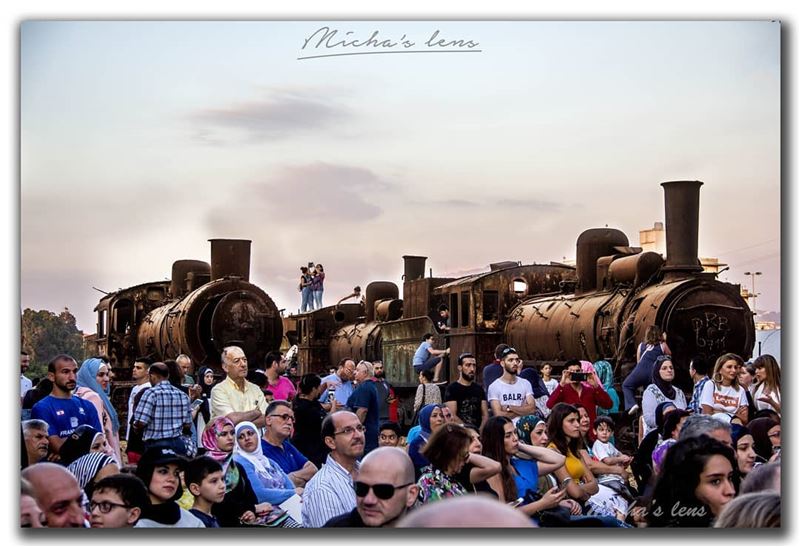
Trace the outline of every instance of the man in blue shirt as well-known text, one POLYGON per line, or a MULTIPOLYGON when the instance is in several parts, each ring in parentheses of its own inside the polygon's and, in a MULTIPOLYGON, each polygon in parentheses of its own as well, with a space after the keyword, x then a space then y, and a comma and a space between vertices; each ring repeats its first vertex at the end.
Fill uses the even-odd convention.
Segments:
POLYGON ((88 425, 93 427, 99 432, 103 431, 96 409, 92 403, 83 399, 73 396, 72 392, 76 386, 77 362, 70 356, 63 353, 53 358, 48 364, 48 378, 53 384, 52 393, 34 405, 31 414, 31 418, 44 420, 49 426, 48 432, 51 452, 58 453, 65 439, 80 425, 88 425))
POLYGON ((441 373, 443 361, 443 356, 449 353, 449 348, 444 350, 438 350, 434 349, 432 344, 434 335, 430 333, 426 333, 423 337, 422 342, 416 351, 412 361, 412 365, 416 373, 426 370, 434 369, 434 375, 433 382, 438 383, 441 379, 441 373))
POLYGON ((295 416, 290 404, 284 400, 276 400, 268 405, 265 414, 265 421, 266 429, 261 441, 262 450, 264 455, 276 463, 290 478, 295 486, 302 487, 319 471, 315 464, 308 460, 289 440, 294 430, 295 416))
POLYGON ((352 382, 355 369, 355 362, 349 358, 343 358, 338 365, 337 371, 334 373, 322 378, 321 395, 319 400, 323 407, 327 411, 331 411, 329 396, 329 391, 333 391, 337 406, 342 406, 346 404, 354 389, 352 382))
POLYGON ((364 434, 365 438, 364 455, 378 447, 378 442, 380 419, 380 407, 377 390, 373 381, 374 371, 372 363, 365 361, 360 361, 356 367, 355 378, 358 386, 346 404, 358 417, 366 429, 364 434))

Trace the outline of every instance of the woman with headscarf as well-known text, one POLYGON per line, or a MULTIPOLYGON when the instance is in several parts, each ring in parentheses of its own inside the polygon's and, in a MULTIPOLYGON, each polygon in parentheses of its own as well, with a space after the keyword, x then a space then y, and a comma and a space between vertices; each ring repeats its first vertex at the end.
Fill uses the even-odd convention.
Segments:
POLYGON ((440 404, 431 404, 423 407, 419 413, 419 421, 420 431, 419 435, 409 442, 408 449, 408 453, 415 467, 416 478, 419 479, 422 468, 426 467, 430 463, 421 451, 427 442, 431 434, 440 428, 445 423, 440 404))
POLYGON ((619 396, 614 387, 614 379, 612 366, 608 361, 600 360, 594 363, 593 368, 596 375, 599 380, 600 384, 612 400, 612 406, 609 410, 601 407, 597 407, 597 416, 614 414, 619 412, 620 402, 619 396))
POLYGON ((268 502, 274 505, 281 504, 296 493, 295 488, 290 478, 278 465, 263 454, 258 428, 252 422, 244 421, 238 424, 235 429, 236 441, 234 448, 234 460, 243 467, 259 502, 268 502))
POLYGON ((87 496, 91 496, 91 492, 94 484, 104 477, 120 473, 119 468, 115 461, 108 455, 98 452, 93 452, 84 455, 68 465, 67 469, 75 476, 78 481, 80 488, 86 492, 87 496))
POLYGON ((75 395, 92 403, 96 409, 112 456, 117 464, 121 464, 119 433, 120 425, 117 413, 109 398, 110 392, 110 366, 100 358, 91 358, 84 361, 77 373, 75 395))
POLYGON ((752 471, 756 460, 756 454, 754 450, 754 439, 748 427, 734 423, 731 426, 731 435, 736 456, 739 473, 743 478, 752 471))
POLYGON ((193 418, 195 422, 195 427, 198 432, 203 432, 210 419, 210 409, 211 391, 215 384, 214 370, 208 367, 201 367, 198 372, 198 382, 201 388, 201 393, 194 403, 199 406, 193 410, 193 418), (196 401, 201 401, 201 403, 196 403, 196 401))
POLYGON ((104 434, 91 426, 87 425, 81 425, 72 432, 65 440, 59 452, 61 465, 68 465, 79 458, 93 452, 98 452, 113 456, 104 434))
POLYGON ((687 405, 683 392, 673 386, 672 382, 675 376, 674 367, 670 356, 659 356, 652 372, 652 382, 645 390, 642 399, 642 408, 644 420, 644 436, 657 429, 655 410, 658 404, 665 402, 671 402, 679 409, 686 409, 687 405))

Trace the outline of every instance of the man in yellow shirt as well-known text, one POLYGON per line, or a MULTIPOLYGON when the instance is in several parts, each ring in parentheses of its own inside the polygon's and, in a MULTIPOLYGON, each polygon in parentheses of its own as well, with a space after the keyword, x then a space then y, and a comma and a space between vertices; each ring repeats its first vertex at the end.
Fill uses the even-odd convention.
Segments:
POLYGON ((228 376, 211 390, 211 421, 219 416, 226 416, 236 424, 243 421, 250 421, 258 427, 265 427, 265 412, 268 404, 262 391, 258 386, 246 380, 248 369, 247 358, 242 349, 236 346, 229 346, 223 349, 221 356, 223 369, 228 376))

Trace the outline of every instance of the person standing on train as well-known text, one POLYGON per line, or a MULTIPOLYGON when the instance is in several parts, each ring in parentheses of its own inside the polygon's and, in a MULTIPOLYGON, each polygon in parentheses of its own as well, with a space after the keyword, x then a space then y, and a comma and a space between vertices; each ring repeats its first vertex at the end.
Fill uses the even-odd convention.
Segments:
POLYGON ((634 414, 640 410, 635 398, 637 389, 649 385, 651 381, 653 368, 656 361, 661 355, 672 355, 666 342, 667 336, 658 325, 652 325, 646 331, 645 340, 637 347, 637 364, 624 381, 622 385, 625 409, 630 414, 634 414))
POLYGON ((309 267, 304 266, 299 269, 301 269, 301 276, 299 281, 298 290, 301 294, 301 305, 300 312, 304 313, 313 309, 313 303, 311 302, 312 292, 311 288, 312 278, 309 272, 309 267))
POLYGON ((316 309, 322 309, 322 300, 324 289, 323 283, 324 285, 325 273, 322 264, 317 264, 315 268, 316 273, 313 275, 312 282, 310 287, 312 292, 312 307, 316 309))

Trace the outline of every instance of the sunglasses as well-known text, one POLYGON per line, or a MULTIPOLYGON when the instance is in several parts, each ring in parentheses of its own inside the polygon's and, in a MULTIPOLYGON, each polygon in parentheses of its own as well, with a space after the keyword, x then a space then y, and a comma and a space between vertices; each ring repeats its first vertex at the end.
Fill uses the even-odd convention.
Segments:
POLYGON ((354 481, 354 487, 355 493, 357 497, 365 497, 371 489, 376 497, 383 500, 391 499, 394 496, 397 489, 404 488, 416 483, 407 483, 402 485, 396 486, 389 484, 376 484, 372 485, 359 481, 354 481))
POLYGON ((502 350, 501 354, 501 358, 506 356, 511 353, 518 353, 516 349, 512 347, 510 347, 503 350, 502 350))

